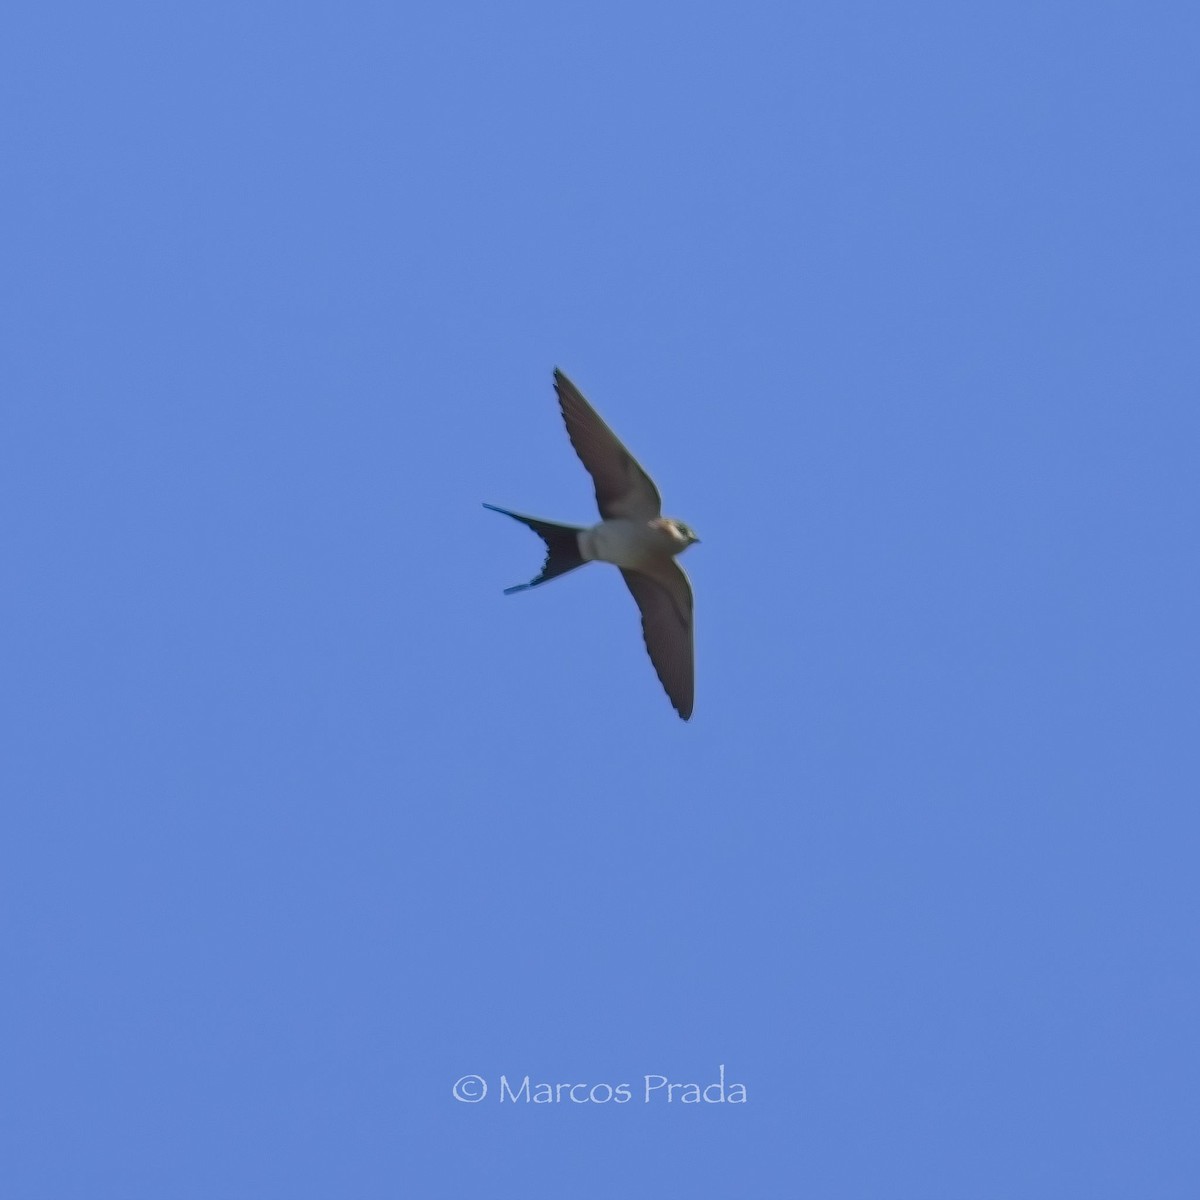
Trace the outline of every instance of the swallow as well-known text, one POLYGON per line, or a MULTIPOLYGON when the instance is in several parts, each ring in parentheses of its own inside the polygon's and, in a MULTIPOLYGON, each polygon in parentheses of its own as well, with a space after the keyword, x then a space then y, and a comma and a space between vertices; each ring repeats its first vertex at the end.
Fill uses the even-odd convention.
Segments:
POLYGON ((694 696, 693 596, 689 579, 675 557, 700 539, 686 523, 662 515, 661 497, 654 482, 569 379, 557 368, 554 373, 555 390, 570 441, 593 481, 601 521, 591 526, 564 525, 533 518, 485 503, 484 507, 511 517, 529 527, 544 540, 548 552, 542 570, 531 582, 504 589, 506 595, 536 587, 594 560, 617 565, 640 610, 644 640, 651 662, 674 708, 685 722, 692 716, 694 696))

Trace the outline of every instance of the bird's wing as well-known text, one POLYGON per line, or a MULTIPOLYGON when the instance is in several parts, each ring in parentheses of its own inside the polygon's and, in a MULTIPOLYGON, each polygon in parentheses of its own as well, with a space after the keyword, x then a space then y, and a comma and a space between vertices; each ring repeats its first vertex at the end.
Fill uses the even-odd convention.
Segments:
POLYGON ((561 371, 555 370, 555 387, 570 439, 579 457, 593 479, 600 514, 604 519, 617 518, 651 519, 661 515, 661 499, 655 484, 575 386, 561 371))
POLYGON ((677 712, 685 721, 692 715, 694 696, 693 608, 692 588, 686 574, 673 558, 650 564, 647 571, 622 569, 622 574, 641 611, 644 639, 651 660, 663 686, 677 712))

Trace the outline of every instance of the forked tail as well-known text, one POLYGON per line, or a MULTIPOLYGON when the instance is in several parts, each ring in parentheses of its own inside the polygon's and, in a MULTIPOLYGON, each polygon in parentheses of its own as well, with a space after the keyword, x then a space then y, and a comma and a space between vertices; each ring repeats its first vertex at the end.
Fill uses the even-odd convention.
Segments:
POLYGON ((528 583, 504 589, 506 595, 537 586, 583 565, 586 561, 579 552, 577 535, 583 527, 553 523, 522 515, 485 503, 485 508, 508 516, 526 525, 541 537, 547 546, 547 557, 540 573, 528 583))

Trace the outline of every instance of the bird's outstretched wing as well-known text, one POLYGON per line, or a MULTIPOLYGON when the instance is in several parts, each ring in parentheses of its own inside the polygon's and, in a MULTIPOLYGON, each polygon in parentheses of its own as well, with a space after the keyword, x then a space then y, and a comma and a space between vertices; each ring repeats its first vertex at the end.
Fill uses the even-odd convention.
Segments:
POLYGON ((655 484, 575 386, 562 372, 555 369, 555 386, 568 433, 576 452, 593 479, 598 507, 602 518, 652 519, 661 515, 661 499, 655 484))
POLYGON ((644 639, 651 660, 662 684, 675 709, 684 720, 689 719, 694 708, 693 593, 687 576, 674 558, 651 564, 648 573, 640 570, 622 569, 622 574, 641 611, 644 639))

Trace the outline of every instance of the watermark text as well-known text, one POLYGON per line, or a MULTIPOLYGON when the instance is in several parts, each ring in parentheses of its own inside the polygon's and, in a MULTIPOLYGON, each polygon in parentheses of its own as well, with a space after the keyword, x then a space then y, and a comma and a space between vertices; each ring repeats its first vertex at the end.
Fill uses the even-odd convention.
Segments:
POLYGON ((603 1082, 553 1082, 533 1079, 530 1075, 514 1076, 503 1074, 491 1083, 483 1076, 475 1074, 464 1075, 455 1082, 451 1090, 454 1099, 462 1103, 475 1104, 490 1099, 501 1104, 626 1104, 630 1103, 739 1104, 749 1101, 745 1083, 727 1081, 725 1065, 720 1064, 713 1078, 700 1082, 675 1081, 663 1074, 644 1074, 639 1080, 615 1083, 603 1082))

